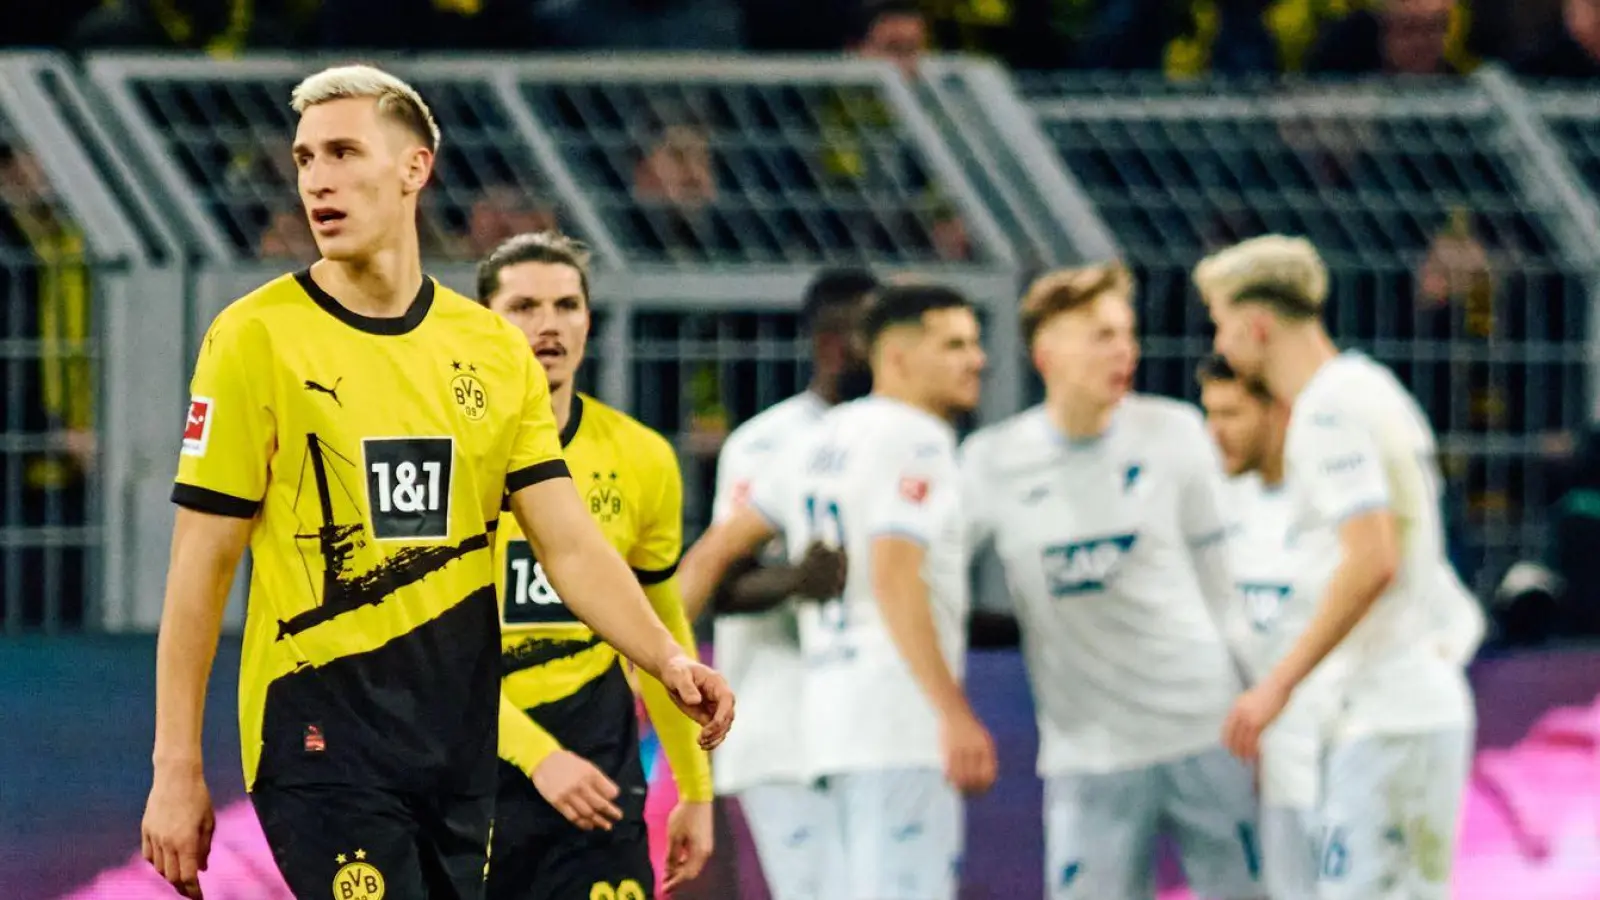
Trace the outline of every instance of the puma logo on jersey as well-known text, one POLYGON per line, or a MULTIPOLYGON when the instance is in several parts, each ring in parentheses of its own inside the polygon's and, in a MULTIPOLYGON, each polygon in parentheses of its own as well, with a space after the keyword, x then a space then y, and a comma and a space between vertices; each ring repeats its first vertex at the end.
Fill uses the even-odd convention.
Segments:
POLYGON ((338 406, 342 408, 342 403, 339 398, 337 392, 339 386, 342 382, 342 377, 338 378, 332 387, 326 387, 313 380, 308 379, 304 381, 304 388, 309 391, 328 394, 338 406))
POLYGON ((1105 590, 1107 581, 1123 559, 1137 543, 1138 534, 1130 533, 1049 546, 1043 552, 1043 563, 1047 586, 1053 596, 1058 598, 1105 590))
POLYGON ((1258 632, 1268 632, 1292 592, 1292 586, 1285 584, 1254 582, 1240 582, 1236 586, 1241 595, 1252 626, 1258 632))

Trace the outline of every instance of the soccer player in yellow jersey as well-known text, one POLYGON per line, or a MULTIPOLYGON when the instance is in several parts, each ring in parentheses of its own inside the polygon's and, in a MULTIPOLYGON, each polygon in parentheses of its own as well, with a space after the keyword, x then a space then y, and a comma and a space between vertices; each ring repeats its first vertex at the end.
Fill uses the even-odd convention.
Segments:
MULTIPOLYGON (((617 653, 574 616, 549 584, 515 521, 504 515, 496 534, 502 631, 501 773, 488 898, 494 900, 589 900, 595 897, 646 900, 655 893, 644 812, 646 790, 632 690, 617 653)), ((587 249, 559 232, 543 232, 510 238, 479 265, 478 300, 519 328, 548 377, 564 455, 593 515, 613 545, 631 565, 651 604, 688 654, 695 642, 678 594, 675 571, 682 546, 682 481, 673 449, 662 436, 621 412, 575 391, 575 374, 583 362, 590 321, 587 249)), ((661 684, 646 675, 639 687, 667 754, 682 800, 669 819, 668 889, 697 875, 713 848, 710 761, 694 740, 699 727, 676 709, 661 684)))
POLYGON ((504 498, 572 613, 661 682, 703 727, 701 744, 714 747, 732 720, 732 696, 719 676, 693 659, 654 615, 634 575, 597 526, 562 457, 545 375, 515 327, 421 272, 416 227, 417 199, 431 172, 440 134, 424 101, 404 82, 371 67, 340 67, 309 77, 292 92, 299 122, 292 150, 301 196, 322 257, 305 272, 279 277, 219 313, 199 349, 174 496, 177 513, 158 651, 154 777, 142 827, 143 854, 183 895, 198 898, 214 818, 201 766, 201 718, 225 597, 247 543, 254 560, 240 671, 239 716, 245 780, 277 865, 296 897, 347 900, 478 898, 484 892, 496 782, 500 663, 493 538, 504 498))

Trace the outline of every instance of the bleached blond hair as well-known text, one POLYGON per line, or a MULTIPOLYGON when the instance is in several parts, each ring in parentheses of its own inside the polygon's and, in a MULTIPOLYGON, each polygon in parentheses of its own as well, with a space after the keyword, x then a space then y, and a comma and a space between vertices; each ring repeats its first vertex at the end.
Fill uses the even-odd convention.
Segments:
POLYGON ((1250 239, 1206 257, 1194 269, 1193 280, 1205 303, 1253 302, 1267 305, 1286 318, 1306 319, 1320 316, 1329 290, 1329 275, 1326 265, 1313 245, 1305 238, 1273 234, 1250 239))
POLYGON ((1136 288, 1136 282, 1132 272, 1123 262, 1116 260, 1087 266, 1060 269, 1045 273, 1032 282, 1021 300, 1021 327, 1025 341, 1029 346, 1045 323, 1057 316, 1085 307, 1106 294, 1127 301, 1132 301, 1136 288))
POLYGON ((415 134, 431 152, 437 153, 441 139, 441 131, 428 105, 411 85, 389 73, 369 65, 349 65, 327 68, 302 80, 292 91, 290 105, 297 114, 302 114, 310 107, 337 100, 351 98, 372 98, 376 100, 379 113, 399 123, 415 134))

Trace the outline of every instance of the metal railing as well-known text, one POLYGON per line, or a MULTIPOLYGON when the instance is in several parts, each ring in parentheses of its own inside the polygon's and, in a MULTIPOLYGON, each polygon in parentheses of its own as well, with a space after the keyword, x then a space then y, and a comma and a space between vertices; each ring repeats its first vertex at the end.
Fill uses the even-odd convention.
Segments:
MULTIPOLYGON (((456 289, 471 290, 471 262, 508 234, 555 223, 596 247, 596 323, 585 386, 675 439, 683 455, 691 531, 704 517, 717 435, 804 384, 806 351, 797 319, 799 294, 819 265, 850 263, 950 280, 982 304, 993 366, 982 417, 1006 415, 1035 397, 1012 311, 1019 285, 1040 268, 1124 256, 1141 276, 1142 389, 1192 397, 1192 365, 1209 347, 1209 329, 1188 283, 1188 270, 1207 249, 1269 229, 1308 235, 1336 270, 1330 323, 1339 339, 1392 364, 1428 407, 1448 455, 1473 569, 1486 574, 1541 543, 1544 448, 1594 413, 1592 304, 1600 266, 1600 118, 1567 92, 1525 88, 1493 69, 1466 81, 1406 84, 1259 83, 1205 91, 1135 78, 1019 78, 984 60, 935 58, 913 84, 888 65, 835 59, 646 57, 598 60, 468 57, 393 61, 433 105, 445 138, 420 221, 429 270, 456 289)), ((88 273, 91 336, 70 348, 95 372, 97 449, 78 526, 56 505, 44 533, 15 502, 0 495, 0 602, 6 629, 59 626, 75 617, 64 570, 84 571, 91 627, 150 629, 159 616, 178 416, 197 339, 222 305, 316 255, 295 200, 288 90, 322 59, 268 56, 231 62, 102 54, 74 69, 55 56, 0 57, 0 145, 30 149, 60 220, 82 230, 82 251, 66 262, 0 243, 0 291, 36 296, 42 270, 88 273), (40 551, 57 563, 16 562, 40 551)), ((0 488, 30 453, 72 457, 62 429, 37 428, 5 409, 0 434, 0 488)), ((45 396, 10 373, 59 367, 61 352, 27 324, 0 336, 6 391, 45 396)), ((243 581, 227 620, 241 621, 243 581)))

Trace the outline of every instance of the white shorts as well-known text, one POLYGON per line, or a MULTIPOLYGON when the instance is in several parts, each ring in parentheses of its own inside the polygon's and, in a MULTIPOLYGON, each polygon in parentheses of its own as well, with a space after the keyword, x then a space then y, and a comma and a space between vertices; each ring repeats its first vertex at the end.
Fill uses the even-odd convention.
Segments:
POLYGON ((1179 760, 1122 772, 1050 777, 1045 797, 1046 857, 1046 896, 1052 900, 1146 900, 1155 896, 1154 875, 1156 841, 1164 825, 1170 825, 1177 838, 1186 874, 1194 893, 1205 900, 1245 900, 1261 896, 1256 801, 1250 771, 1220 747, 1179 760))
POLYGON ((1265 896, 1273 900, 1315 900, 1318 889, 1319 852, 1314 812, 1310 809, 1263 805, 1260 814, 1261 878, 1265 896))
POLYGON ((743 814, 752 836, 771 900, 832 900, 840 895, 843 865, 836 833, 837 819, 832 803, 823 791, 813 786, 799 783, 767 782, 745 789, 737 794, 743 814))
POLYGON ((821 790, 831 800, 846 883, 828 900, 955 900, 958 891, 960 858, 964 839, 964 812, 961 798, 937 770, 891 770, 833 775, 825 779, 821 790))
POLYGON ((1326 755, 1322 806, 1317 815, 1320 860, 1319 897, 1323 900, 1447 900, 1472 747, 1467 728, 1420 734, 1372 736, 1330 746, 1326 755))
POLYGON ((1309 900, 1316 897, 1319 866, 1315 813, 1320 803, 1323 747, 1315 709, 1309 706, 1306 696, 1298 696, 1262 736, 1259 769, 1261 875, 1267 896, 1273 900, 1309 900))

